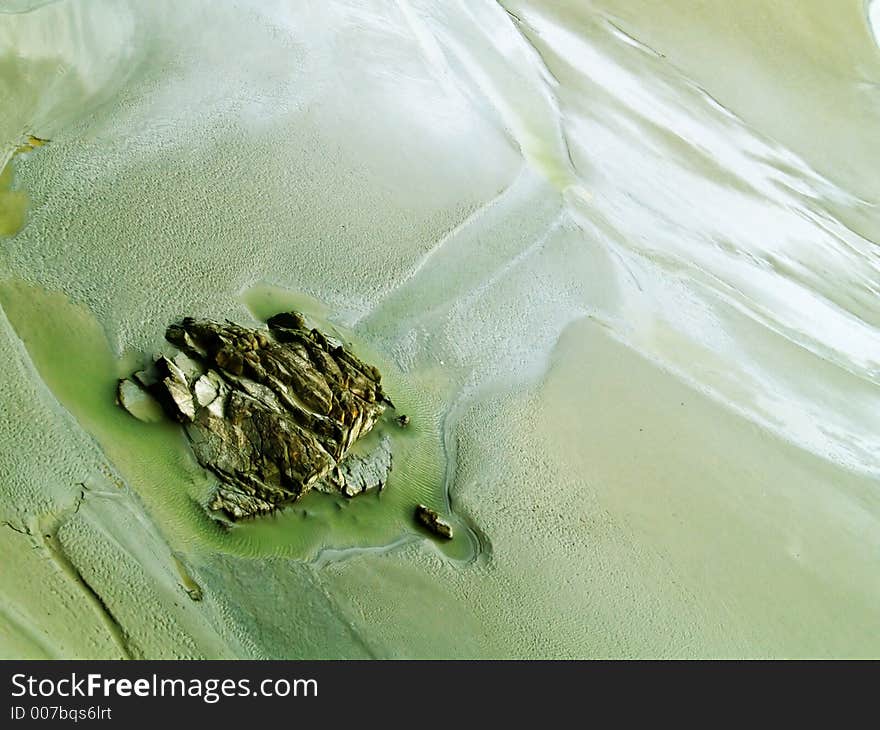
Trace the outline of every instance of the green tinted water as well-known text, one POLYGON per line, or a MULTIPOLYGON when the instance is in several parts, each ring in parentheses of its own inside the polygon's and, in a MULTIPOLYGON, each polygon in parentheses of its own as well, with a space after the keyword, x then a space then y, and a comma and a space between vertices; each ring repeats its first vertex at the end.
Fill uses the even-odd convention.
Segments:
MULTIPOLYGON (((116 382, 148 362, 149 353, 127 353, 119 359, 113 354, 103 331, 88 311, 61 295, 19 282, 7 281, 0 286, 0 302, 41 376, 63 406, 93 436, 124 481, 141 497, 154 519, 166 533, 173 547, 231 552, 251 557, 277 555, 311 560, 326 548, 335 556, 365 548, 377 548, 427 536, 411 519, 415 504, 422 502, 445 512, 444 460, 437 412, 409 386, 386 360, 356 344, 354 350, 381 369, 387 392, 393 396, 399 412, 409 414, 412 423, 404 431, 393 422, 395 411, 390 411, 362 444, 367 449, 386 433, 392 440, 394 468, 383 492, 350 499, 312 492, 295 504, 267 517, 237 524, 228 530, 215 521, 204 508, 215 485, 213 478, 195 462, 181 427, 169 421, 151 424, 135 420, 115 404, 116 382)), ((348 334, 326 324, 326 309, 313 300, 272 287, 259 286, 244 292, 242 299, 259 320, 284 309, 299 308, 316 323, 351 342, 348 334)), ((449 557, 465 559, 474 551, 472 541, 465 527, 459 524, 456 539, 441 547, 449 557)), ((167 351, 168 347, 157 335, 157 347, 167 351)))
POLYGON ((10 236, 19 231, 24 224, 28 201, 28 195, 23 191, 13 189, 13 165, 10 160, 0 171, 0 236, 10 236))

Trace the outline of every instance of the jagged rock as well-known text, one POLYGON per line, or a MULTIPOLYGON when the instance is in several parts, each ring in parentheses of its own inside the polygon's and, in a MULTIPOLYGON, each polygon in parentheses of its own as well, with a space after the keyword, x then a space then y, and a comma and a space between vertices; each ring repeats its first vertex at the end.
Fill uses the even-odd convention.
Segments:
POLYGON ((364 455, 352 454, 338 466, 341 473, 341 491, 350 498, 372 490, 383 490, 392 467, 393 458, 389 439, 384 437, 377 448, 364 455))
POLYGON ((340 492, 348 497, 353 497, 369 491, 377 490, 381 491, 385 485, 392 467, 392 455, 390 439, 383 437, 377 447, 364 454, 350 453, 326 479, 316 485, 317 489, 330 493, 340 492))
POLYGON ((183 423, 198 462, 218 476, 220 484, 210 506, 236 520, 271 511, 317 487, 351 496, 384 486, 391 467, 391 444, 385 437, 370 454, 348 454, 353 444, 371 430, 390 402, 382 391, 378 369, 359 360, 342 343, 308 327, 305 318, 295 311, 276 315, 268 321, 269 329, 250 329, 228 322, 188 318, 167 328, 166 339, 183 350, 173 357, 157 356, 153 369, 134 374, 135 381, 155 395, 170 416, 183 423))
POLYGON ((452 539, 453 535, 453 530, 451 524, 439 515, 439 513, 425 505, 419 504, 415 510, 415 515, 419 522, 434 534, 446 539, 452 539))
POLYGON ((178 352, 171 360, 179 369, 189 382, 194 382, 203 374, 204 370, 200 363, 193 359, 183 352, 178 352))
POLYGON ((157 381, 152 390, 169 414, 177 420, 185 423, 193 420, 195 416, 195 409, 187 378, 183 371, 170 359, 163 355, 156 358, 154 365, 157 373, 157 381))

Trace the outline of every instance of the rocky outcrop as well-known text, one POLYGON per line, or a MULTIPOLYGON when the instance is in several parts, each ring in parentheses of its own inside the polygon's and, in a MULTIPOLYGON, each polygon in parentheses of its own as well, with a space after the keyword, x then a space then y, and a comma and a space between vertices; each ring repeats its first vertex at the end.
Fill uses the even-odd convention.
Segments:
POLYGON ((445 539, 453 539, 453 534, 452 525, 447 521, 436 511, 424 505, 418 504, 415 510, 416 519, 425 527, 434 534, 445 539))
POLYGON ((387 437, 367 453, 350 453, 353 445, 372 429, 390 402, 383 392, 378 369, 361 361, 340 342, 308 327, 301 314, 289 311, 270 318, 267 329, 250 329, 228 322, 188 318, 167 328, 166 339, 182 350, 173 357, 157 356, 153 366, 120 383, 117 400, 126 408, 135 401, 133 387, 148 391, 172 418, 182 423, 199 463, 217 476, 220 484, 210 506, 236 520, 269 512, 302 496, 313 488, 354 496, 368 490, 383 487, 391 467, 391 449, 387 437))

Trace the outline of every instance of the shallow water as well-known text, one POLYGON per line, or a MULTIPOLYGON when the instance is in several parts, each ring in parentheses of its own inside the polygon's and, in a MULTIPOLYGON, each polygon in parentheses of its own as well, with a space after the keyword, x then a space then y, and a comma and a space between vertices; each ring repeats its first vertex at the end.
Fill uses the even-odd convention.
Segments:
MULTIPOLYGON (((45 555, 61 555, 103 600, 132 639, 121 648, 104 615, 77 641, 35 601, 32 584, 0 576, 0 652, 12 655, 261 656, 876 656, 880 557, 880 261, 877 187, 880 62, 878 2, 626 2, 266 2, 231 5, 57 1, 0 3, 0 158, 2 350, 14 365, 0 392, 4 519, 19 527, 72 519, 45 555), (222 532, 201 507, 211 487, 175 426, 139 424, 113 405, 114 379, 159 347, 166 324, 188 313, 254 323, 292 305, 303 309, 380 366, 394 401, 414 419, 411 431, 394 432, 395 474, 383 494, 346 502, 317 494, 279 515, 222 532), (409 511, 420 500, 454 514, 460 538, 442 547, 412 524, 409 511), (102 565, 116 560, 167 618, 156 625, 102 565), (29 134, 52 143, 9 160, 29 134), (205 600, 177 606, 197 585, 205 600), (97 530, 102 548, 84 548, 97 530)), ((80 623, 97 611, 80 589, 48 568, 34 573, 56 586, 56 610, 80 623)), ((27 530, 4 537, 28 544, 27 530)))

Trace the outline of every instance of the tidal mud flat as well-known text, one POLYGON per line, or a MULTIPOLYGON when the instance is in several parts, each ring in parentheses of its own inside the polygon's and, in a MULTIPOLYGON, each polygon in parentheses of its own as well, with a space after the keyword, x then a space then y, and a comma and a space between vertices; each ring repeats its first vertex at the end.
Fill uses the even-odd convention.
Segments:
POLYGON ((63 1, 6 5, 0 15, 3 172, 0 244, 0 405, 0 547, 8 558, 0 575, 0 655, 53 657, 872 656, 877 654, 880 469, 877 146, 879 55, 874 2, 709 3, 692 14, 680 3, 470 3, 172 4, 63 1), (384 488, 353 498, 313 491, 275 513, 220 526, 206 509, 218 487, 176 422, 138 422, 115 404, 117 383, 173 349, 161 335, 185 316, 259 329, 274 313, 298 310, 382 372, 382 387, 411 422, 366 433, 365 449, 390 438, 394 464, 384 488), (419 503, 451 519, 454 540, 435 540, 413 520, 419 503), (29 137, 52 142, 12 156, 29 137))

